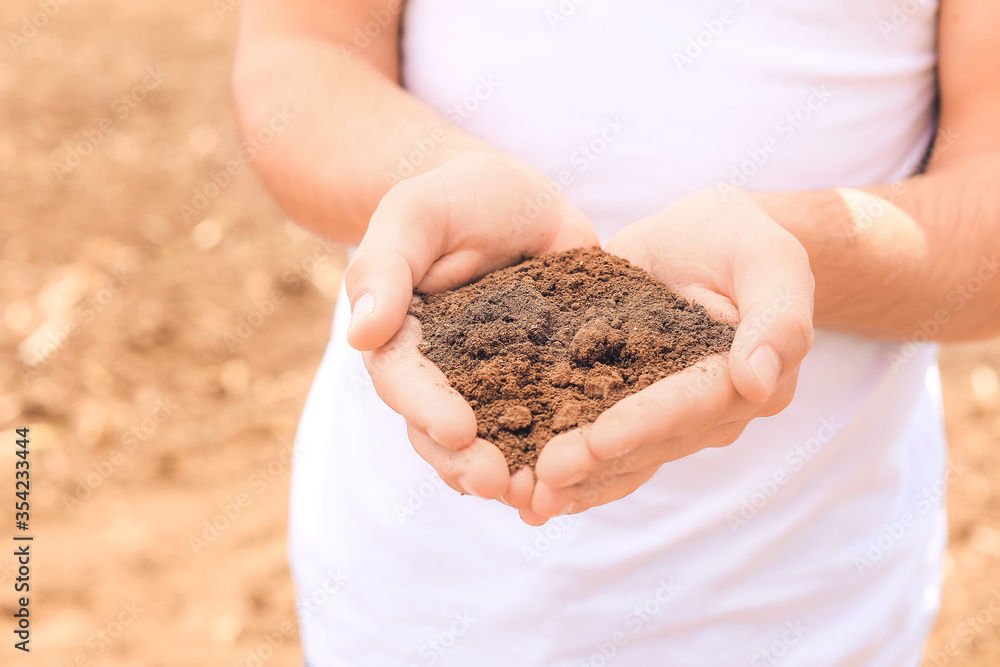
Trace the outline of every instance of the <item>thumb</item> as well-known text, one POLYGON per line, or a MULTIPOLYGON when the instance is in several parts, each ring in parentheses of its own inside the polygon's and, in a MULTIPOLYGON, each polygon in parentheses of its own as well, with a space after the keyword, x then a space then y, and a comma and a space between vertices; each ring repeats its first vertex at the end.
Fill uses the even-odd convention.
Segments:
POLYGON ((778 228, 766 235, 743 243, 734 260, 733 285, 740 318, 730 355, 730 373, 734 386, 744 398, 756 403, 764 403, 773 395, 781 380, 796 369, 813 343, 813 308, 814 282, 806 252, 795 238, 784 229, 778 228))
POLYGON ((446 219, 446 212, 439 210, 447 199, 435 192, 436 179, 424 175, 405 180, 393 187, 383 198, 371 219, 367 230, 345 271, 345 285, 352 312, 347 341, 355 348, 362 351, 374 350, 387 343, 400 328, 407 313, 413 296, 413 289, 440 254, 444 234, 440 220, 446 219))

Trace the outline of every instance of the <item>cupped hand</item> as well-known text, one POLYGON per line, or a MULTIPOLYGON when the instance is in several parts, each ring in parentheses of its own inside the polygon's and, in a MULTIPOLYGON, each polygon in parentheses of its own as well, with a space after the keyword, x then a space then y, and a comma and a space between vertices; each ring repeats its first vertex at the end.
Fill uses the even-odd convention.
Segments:
POLYGON ((709 189, 678 201, 661 212, 626 227, 613 237, 606 249, 645 269, 680 296, 705 306, 712 316, 738 326, 729 355, 714 355, 688 369, 661 380, 613 405, 590 425, 557 435, 541 451, 536 467, 537 482, 533 492, 530 511, 521 513, 526 522, 538 524, 552 516, 578 512, 624 497, 646 482, 662 465, 709 447, 723 447, 735 441, 752 419, 776 414, 788 406, 793 396, 801 362, 812 345, 814 283, 806 252, 797 239, 771 218, 749 193, 733 189, 709 189))
POLYGON ((529 516, 534 480, 530 470, 519 471, 512 480, 504 457, 495 445, 478 438, 475 414, 464 398, 451 388, 442 372, 419 352, 420 324, 409 312, 414 288, 428 294, 464 285, 490 272, 543 253, 598 245, 597 235, 581 212, 569 203, 557 185, 527 165, 503 154, 466 153, 424 174, 401 181, 384 196, 346 270, 345 283, 353 311, 347 341, 361 352, 377 393, 386 404, 406 419, 410 440, 416 451, 438 471, 444 481, 460 492, 504 500, 529 516))

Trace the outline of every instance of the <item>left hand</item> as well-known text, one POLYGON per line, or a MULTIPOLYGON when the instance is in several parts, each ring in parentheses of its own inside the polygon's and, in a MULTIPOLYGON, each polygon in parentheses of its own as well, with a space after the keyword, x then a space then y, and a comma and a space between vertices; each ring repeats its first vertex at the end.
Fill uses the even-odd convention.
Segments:
POLYGON ((539 525, 552 516, 575 513, 627 496, 651 478, 661 465, 709 447, 723 447, 735 441, 753 418, 775 415, 790 404, 796 385, 799 367, 813 341, 813 279, 806 251, 794 236, 773 220, 749 193, 731 188, 725 193, 713 188, 680 200, 659 213, 630 225, 611 238, 607 250, 645 269, 680 296, 705 306, 713 317, 739 324, 729 356, 715 355, 686 370, 667 377, 615 404, 589 425, 556 435, 542 450, 536 466, 537 481, 531 499, 531 509, 520 513, 526 522, 539 525))
POLYGON ((597 246, 598 238, 585 216, 541 173, 517 159, 500 152, 468 152, 426 172, 401 181, 385 195, 371 219, 366 232, 345 273, 346 290, 352 304, 352 318, 347 335, 350 345, 364 352, 364 360, 375 389, 385 404, 406 419, 409 438, 416 452, 437 470, 443 481, 456 490, 486 498, 499 498, 525 512, 530 505, 534 483, 529 469, 511 476, 504 456, 495 445, 478 437, 474 410, 417 348, 422 336, 419 321, 409 313, 414 287, 423 292, 435 292, 453 288, 530 256, 573 248, 597 246), (521 216, 527 202, 548 201, 535 215, 521 216))

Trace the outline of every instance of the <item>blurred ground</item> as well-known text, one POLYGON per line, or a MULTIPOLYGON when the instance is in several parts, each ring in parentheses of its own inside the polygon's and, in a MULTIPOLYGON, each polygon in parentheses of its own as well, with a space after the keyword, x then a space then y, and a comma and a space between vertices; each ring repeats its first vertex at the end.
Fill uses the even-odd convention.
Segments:
MULTIPOLYGON (((233 177, 223 175, 228 161, 239 158, 228 96, 228 74, 238 0, 126 2, 122 0, 9 1, 0 8, 0 221, 0 316, 0 429, 7 444, 16 425, 32 427, 34 563, 34 653, 27 661, 3 642, 0 663, 45 665, 299 665, 300 659, 285 544, 289 444, 328 330, 344 255, 288 223, 245 169, 233 177)), ((946 348, 943 365, 952 458, 966 469, 950 488, 952 545, 949 553, 943 613, 929 645, 928 665, 1000 665, 1000 615, 989 611, 990 598, 1000 599, 1000 415, 1000 342, 946 348)), ((10 618, 13 559, 5 548, 0 558, 0 613, 10 618)), ((0 496, 10 498, 13 460, 8 443, 0 454, 0 496)), ((3 526, 11 519, 4 503, 3 526)))

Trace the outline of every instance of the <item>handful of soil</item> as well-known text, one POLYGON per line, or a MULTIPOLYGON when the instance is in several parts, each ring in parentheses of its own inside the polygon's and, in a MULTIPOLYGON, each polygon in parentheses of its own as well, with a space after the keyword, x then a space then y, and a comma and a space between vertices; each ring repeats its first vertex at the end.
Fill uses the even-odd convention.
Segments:
POLYGON ((591 422, 616 402, 715 353, 729 352, 735 330, 729 324, 711 319, 704 307, 689 304, 641 269, 604 251, 578 249, 539 256, 488 275, 465 287, 441 293, 420 295, 424 304, 413 312, 422 325, 421 352, 441 369, 453 387, 469 402, 477 418, 478 436, 497 445, 504 454, 511 472, 535 464, 540 450, 556 434, 591 422))

